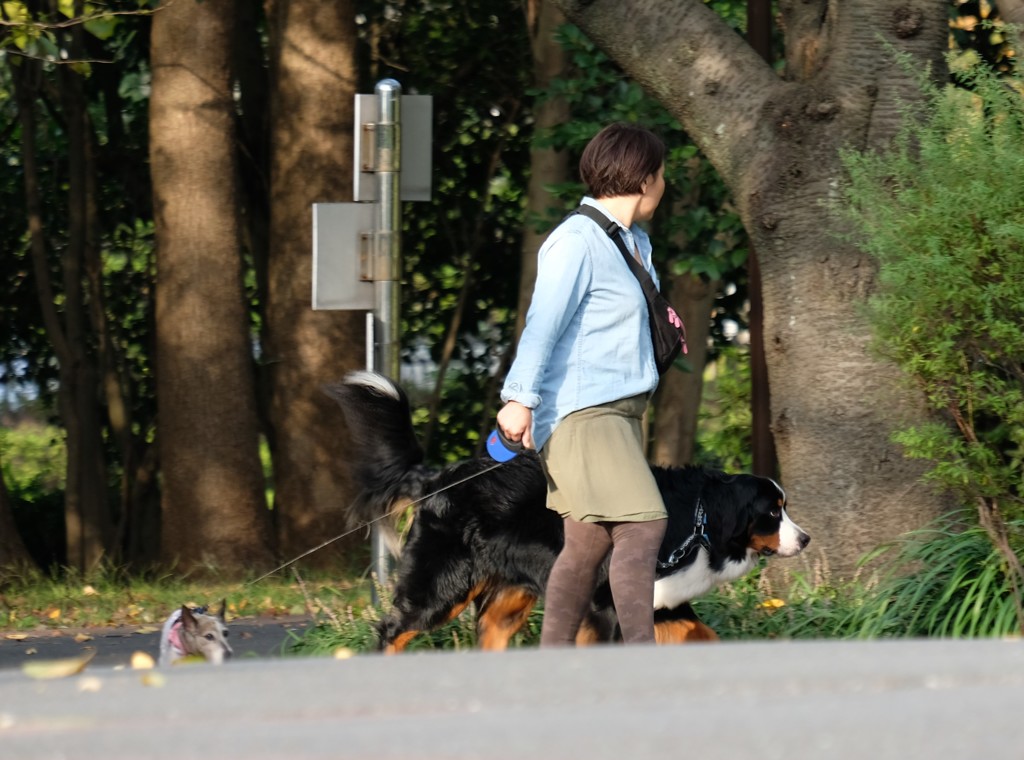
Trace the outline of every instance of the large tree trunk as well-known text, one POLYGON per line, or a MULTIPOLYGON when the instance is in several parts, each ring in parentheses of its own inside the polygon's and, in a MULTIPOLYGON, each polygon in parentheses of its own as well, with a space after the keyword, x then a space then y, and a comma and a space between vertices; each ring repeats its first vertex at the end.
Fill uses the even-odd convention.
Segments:
MULTIPOLYGON (((326 3, 319 0, 273 0, 268 10, 271 41, 271 221, 268 272, 268 322, 266 362, 270 372, 275 478, 275 509, 281 555, 289 559, 342 532, 347 505, 354 495, 346 464, 345 440, 337 407, 321 390, 323 384, 365 366, 364 313, 351 311, 312 311, 312 203, 351 200, 354 100, 357 87, 355 5, 349 0, 326 3)), ((312 556, 309 561, 324 564, 354 545, 348 541, 312 556)))
POLYGON ((827 207, 841 178, 840 149, 884 147, 899 125, 901 105, 918 97, 913 77, 927 66, 941 78, 948 32, 946 7, 940 3, 893 4, 880 0, 782 2, 780 10, 786 33, 787 76, 781 80, 760 56, 699 0, 653 0, 627 4, 614 0, 556 0, 565 13, 678 117, 729 185, 760 258, 764 290, 766 359, 770 377, 772 420, 782 475, 794 517, 816 538, 805 561, 819 560, 837 576, 850 576, 861 554, 943 512, 945 502, 919 480, 927 465, 905 460, 889 436, 900 426, 923 419, 922 403, 902 388, 898 371, 868 351, 870 331, 859 309, 874 286, 876 266, 870 258, 835 236, 839 223, 827 207), (889 46, 911 57, 915 71, 908 71, 894 61, 889 46))
POLYGON ((152 44, 153 87, 150 108, 150 143, 158 253, 156 290, 158 431, 162 472, 162 553, 165 560, 184 570, 212 568, 237 575, 266 567, 271 560, 264 479, 258 454, 258 425, 248 308, 243 292, 230 45, 236 5, 235 0, 180 0, 162 7, 153 19, 152 44))
MULTIPOLYGON (((553 204, 548 187, 566 182, 569 176, 567 152, 537 145, 537 138, 553 127, 568 121, 570 117, 569 106, 563 97, 545 96, 534 108, 534 142, 530 154, 530 173, 527 191, 526 220, 523 235, 516 331, 517 339, 523 330, 537 274, 537 254, 552 225, 546 224, 548 214, 553 204)), ((548 0, 528 0, 525 6, 527 13, 527 25, 533 54, 534 88, 547 92, 553 80, 564 75, 567 64, 567 54, 554 37, 558 27, 565 23, 564 15, 548 0)))

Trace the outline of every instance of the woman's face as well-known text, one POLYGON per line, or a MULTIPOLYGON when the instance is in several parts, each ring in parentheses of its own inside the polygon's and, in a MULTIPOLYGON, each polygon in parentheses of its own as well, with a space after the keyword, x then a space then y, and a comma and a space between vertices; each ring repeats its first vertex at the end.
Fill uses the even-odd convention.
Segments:
POLYGON ((635 218, 639 221, 649 221, 653 216, 665 191, 664 168, 663 163, 657 173, 649 176, 642 187, 642 194, 640 204, 635 218))

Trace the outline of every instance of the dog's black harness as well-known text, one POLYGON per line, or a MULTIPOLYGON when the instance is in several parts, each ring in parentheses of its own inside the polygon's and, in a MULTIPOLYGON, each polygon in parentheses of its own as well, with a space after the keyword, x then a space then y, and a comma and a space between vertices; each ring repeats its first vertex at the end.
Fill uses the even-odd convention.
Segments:
POLYGON ((711 549, 709 537, 706 532, 707 515, 699 495, 695 512, 695 520, 693 533, 686 538, 680 546, 673 550, 665 561, 657 561, 657 569, 662 570, 670 570, 680 563, 693 549, 703 547, 710 553, 711 549))

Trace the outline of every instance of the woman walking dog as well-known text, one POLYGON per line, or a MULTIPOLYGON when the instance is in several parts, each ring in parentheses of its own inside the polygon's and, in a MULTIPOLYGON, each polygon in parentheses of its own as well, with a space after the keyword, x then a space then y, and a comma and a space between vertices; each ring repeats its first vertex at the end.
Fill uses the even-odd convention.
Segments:
MULTIPOLYGON (((506 438, 538 450, 547 479, 549 507, 564 517, 564 545, 549 575, 540 646, 571 646, 587 610, 602 562, 610 550, 609 579, 624 642, 654 643, 653 598, 657 554, 666 530, 666 511, 642 448, 641 419, 659 378, 645 297, 616 242, 601 225, 582 213, 571 216, 553 231, 539 251, 537 281, 516 356, 501 393, 504 404, 496 419, 506 438)), ((607 126, 586 145, 578 171, 589 192, 582 202, 616 224, 627 249, 653 278, 650 237, 636 223, 650 221, 664 193, 664 145, 653 133, 636 125, 617 123, 607 126)))

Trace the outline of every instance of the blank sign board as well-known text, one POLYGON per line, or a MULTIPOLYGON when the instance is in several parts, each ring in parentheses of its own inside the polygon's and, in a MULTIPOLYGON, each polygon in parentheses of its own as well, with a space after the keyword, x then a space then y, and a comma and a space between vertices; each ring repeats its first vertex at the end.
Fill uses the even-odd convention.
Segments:
MULTIPOLYGON (((432 146, 432 96, 418 95, 402 95, 400 101, 400 197, 402 201, 429 201, 431 196, 432 146)), ((379 119, 379 103, 376 95, 357 94, 355 98, 354 173, 353 200, 358 201, 377 201, 377 179, 373 171, 364 171, 362 158, 367 150, 372 151, 372 146, 363 146, 363 141, 370 138, 361 128, 361 124, 374 123, 379 119)))
POLYGON ((376 204, 366 203, 313 203, 313 246, 312 309, 373 310, 375 303, 374 282, 361 280, 360 233, 370 233, 374 229, 376 204))

